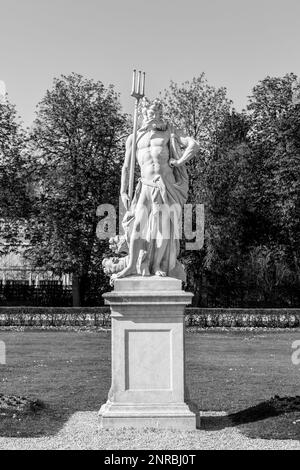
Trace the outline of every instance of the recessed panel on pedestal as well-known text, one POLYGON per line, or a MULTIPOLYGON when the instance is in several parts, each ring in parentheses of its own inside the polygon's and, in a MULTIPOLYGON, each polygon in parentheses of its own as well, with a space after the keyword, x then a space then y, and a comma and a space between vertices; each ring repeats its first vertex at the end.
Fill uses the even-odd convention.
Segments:
POLYGON ((172 335, 171 330, 127 330, 125 333, 125 386, 127 390, 170 390, 172 387, 172 335))

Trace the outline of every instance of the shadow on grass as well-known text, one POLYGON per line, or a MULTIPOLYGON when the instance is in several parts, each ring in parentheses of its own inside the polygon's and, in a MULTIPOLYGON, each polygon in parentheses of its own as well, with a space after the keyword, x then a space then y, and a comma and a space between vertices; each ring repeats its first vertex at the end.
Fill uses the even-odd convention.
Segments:
MULTIPOLYGON (((224 416, 205 416, 201 417, 201 430, 220 430, 228 427, 232 427, 255 423, 272 418, 276 418, 283 415, 300 413, 300 396, 292 397, 283 397, 275 396, 269 400, 235 413, 224 416)), ((261 435, 256 437, 266 437, 261 435)), ((275 435, 271 437, 279 438, 275 435)), ((280 437, 284 438, 284 434, 280 437)))
MULTIPOLYGON (((299 428, 295 429, 292 422, 294 420, 289 420, 289 430, 286 425, 273 420, 281 416, 292 416, 300 417, 300 396, 292 397, 283 397, 275 396, 269 400, 235 413, 223 416, 211 415, 202 416, 201 421, 199 426, 199 418, 197 415, 197 428, 202 430, 213 431, 220 430, 231 427, 238 427, 250 437, 256 438, 277 439, 284 439, 299 438, 299 428)), ((60 408, 52 404, 48 404, 30 409, 22 410, 4 410, 0 408, 0 437, 17 437, 22 438, 50 436, 58 433, 63 426, 76 411, 94 411, 100 408, 98 400, 90 402, 90 406, 73 406, 60 408)), ((193 403, 189 403, 191 411, 197 412, 194 408, 193 403)))
POLYGON ((11 402, 10 408, 0 403, 0 437, 10 437, 25 438, 46 437, 56 435, 68 421, 75 412, 99 411, 100 407, 106 400, 111 381, 110 340, 110 334, 103 332, 92 333, 88 332, 38 332, 7 334, 6 340, 11 352, 9 365, 0 367, 0 394, 11 397, 15 394, 25 397, 29 400, 39 400, 46 406, 33 409, 16 409, 11 402))
POLYGON ((56 435, 68 421, 74 413, 81 411, 96 411, 101 408, 99 402, 92 407, 81 406, 82 408, 75 406, 61 408, 55 404, 46 403, 42 406, 34 409, 18 410, 4 410, 0 408, 0 437, 23 438, 29 438, 48 437, 56 435))

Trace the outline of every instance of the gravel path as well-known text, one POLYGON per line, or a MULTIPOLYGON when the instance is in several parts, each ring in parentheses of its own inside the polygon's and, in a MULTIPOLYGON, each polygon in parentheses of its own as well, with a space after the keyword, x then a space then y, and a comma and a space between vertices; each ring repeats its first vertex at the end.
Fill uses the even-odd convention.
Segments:
POLYGON ((233 449, 260 450, 264 449, 293 450, 300 450, 300 441, 290 440, 274 440, 250 439, 241 434, 237 429, 229 428, 216 431, 210 431, 198 430, 190 432, 169 431, 146 429, 141 433, 133 429, 105 430, 99 428, 97 412, 77 412, 72 416, 59 433, 54 436, 38 438, 0 438, 0 449, 23 450, 71 449, 134 450, 140 449, 159 450, 163 449, 170 450, 178 450, 233 449))

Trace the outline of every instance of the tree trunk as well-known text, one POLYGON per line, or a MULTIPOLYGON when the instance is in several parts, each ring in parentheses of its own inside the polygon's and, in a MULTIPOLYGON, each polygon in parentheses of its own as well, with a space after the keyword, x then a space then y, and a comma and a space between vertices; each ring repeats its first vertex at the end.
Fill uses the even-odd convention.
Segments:
POLYGON ((80 278, 79 276, 74 274, 73 276, 72 285, 72 291, 73 303, 73 307, 80 307, 81 305, 81 301, 80 282, 80 278))
POLYGON ((86 272, 80 277, 80 282, 79 286, 80 290, 80 295, 81 305, 86 305, 85 300, 86 302, 86 292, 88 291, 89 285, 89 278, 86 272))
POLYGON ((74 274, 73 276, 72 289, 73 303, 73 307, 79 307, 83 305, 84 300, 86 291, 88 287, 89 279, 87 274, 78 275, 74 274))

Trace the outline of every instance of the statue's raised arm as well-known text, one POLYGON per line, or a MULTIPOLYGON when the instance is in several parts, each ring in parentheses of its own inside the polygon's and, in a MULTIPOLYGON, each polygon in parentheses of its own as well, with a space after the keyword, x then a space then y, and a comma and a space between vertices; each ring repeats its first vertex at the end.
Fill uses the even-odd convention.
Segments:
POLYGON ((178 159, 171 158, 170 161, 170 165, 173 166, 179 167, 187 163, 195 156, 199 149, 199 144, 193 138, 188 136, 182 131, 180 131, 176 130, 176 134, 181 146, 185 148, 185 150, 182 156, 178 159))
POLYGON ((122 168, 121 183, 121 188, 120 193, 121 199, 126 210, 129 210, 130 200, 128 193, 129 179, 130 165, 131 161, 132 151, 133 136, 131 135, 127 138, 126 145, 126 150, 124 163, 122 168))

